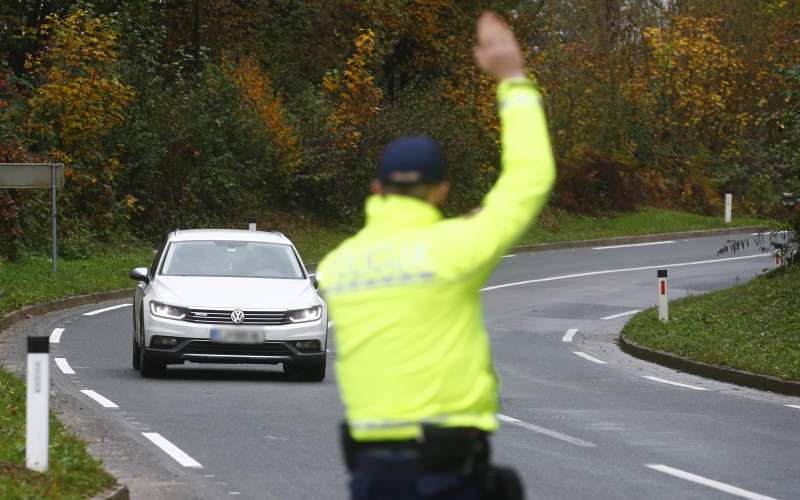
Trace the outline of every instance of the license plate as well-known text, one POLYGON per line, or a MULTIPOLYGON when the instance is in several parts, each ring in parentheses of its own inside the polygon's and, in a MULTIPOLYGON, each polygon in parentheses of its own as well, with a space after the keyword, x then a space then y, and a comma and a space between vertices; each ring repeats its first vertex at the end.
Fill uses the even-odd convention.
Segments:
POLYGON ((263 343, 265 340, 264 332, 252 331, 233 329, 219 329, 215 328, 210 330, 210 338, 211 342, 221 343, 244 344, 252 344, 263 343))

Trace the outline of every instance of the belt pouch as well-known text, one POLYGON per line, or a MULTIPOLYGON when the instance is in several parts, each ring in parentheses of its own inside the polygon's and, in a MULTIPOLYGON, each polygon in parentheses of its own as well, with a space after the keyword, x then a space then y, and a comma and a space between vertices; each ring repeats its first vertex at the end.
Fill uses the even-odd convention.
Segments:
POLYGON ((486 443, 485 433, 475 428, 455 427, 450 428, 431 425, 423 425, 422 429, 423 437, 423 443, 421 449, 421 455, 423 466, 428 471, 444 471, 461 470, 466 473, 470 473, 477 461, 488 457, 488 451, 486 443))

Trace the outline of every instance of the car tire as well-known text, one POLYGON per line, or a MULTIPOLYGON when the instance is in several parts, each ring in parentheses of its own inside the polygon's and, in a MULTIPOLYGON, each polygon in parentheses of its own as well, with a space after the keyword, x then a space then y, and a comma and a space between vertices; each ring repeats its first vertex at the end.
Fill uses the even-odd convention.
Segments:
POLYGON ((140 373, 143 378, 157 378, 163 376, 166 372, 166 363, 151 359, 146 355, 146 351, 144 348, 140 348, 140 373))
POLYGON ((137 342, 137 331, 135 319, 135 312, 134 314, 133 326, 132 347, 132 365, 133 369, 138 370, 140 369, 140 348, 137 342))
MULTIPOLYGON (((143 378, 157 378, 163 376, 166 371, 166 363, 165 363, 151 359, 147 356, 146 350, 143 345, 137 348, 139 356, 139 367, 140 373, 143 378)), ((144 335, 142 331, 142 338, 144 341, 144 335)), ((139 327, 143 329, 143 324, 139 327)))
POLYGON ((135 370, 139 370, 141 365, 140 362, 140 358, 141 354, 140 353, 141 349, 139 347, 134 335, 132 346, 132 366, 135 370))
POLYGON ((309 365, 302 365, 298 366, 290 363, 284 363, 283 366, 284 372, 290 375, 295 376, 304 381, 319 382, 324 380, 326 373, 326 357, 321 362, 309 365))

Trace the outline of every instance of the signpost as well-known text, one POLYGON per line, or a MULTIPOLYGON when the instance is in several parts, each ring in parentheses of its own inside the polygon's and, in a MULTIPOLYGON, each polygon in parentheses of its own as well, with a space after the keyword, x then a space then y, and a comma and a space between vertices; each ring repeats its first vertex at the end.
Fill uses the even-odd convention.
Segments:
POLYGON ((57 273, 57 188, 64 186, 64 173, 63 164, 57 163, 0 163, 0 188, 51 188, 51 246, 52 272, 57 273))

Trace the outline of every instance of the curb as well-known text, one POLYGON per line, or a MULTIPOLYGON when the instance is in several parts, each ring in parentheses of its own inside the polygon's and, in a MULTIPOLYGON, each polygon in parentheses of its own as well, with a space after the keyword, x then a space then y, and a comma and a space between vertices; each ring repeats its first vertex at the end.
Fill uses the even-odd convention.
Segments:
POLYGON ((744 232, 759 232, 769 230, 768 226, 744 226, 732 228, 687 231, 633 236, 613 237, 596 239, 522 245, 511 248, 510 252, 526 253, 551 250, 615 245, 652 242, 667 239, 681 239, 736 234, 744 232))
POLYGON ((135 289, 131 288, 70 297, 53 301, 27 306, 11 312, 0 319, 0 332, 22 321, 29 319, 33 316, 37 316, 56 311, 93 303, 125 298, 129 298, 135 289))
POLYGON ((672 354, 647 348, 628 340, 620 333, 618 343, 622 351, 637 358, 681 371, 724 382, 787 395, 800 396, 800 382, 789 381, 770 376, 756 374, 739 370, 695 361, 672 354))
POLYGON ((91 500, 130 500, 130 494, 127 486, 121 485, 108 490, 102 494, 96 496, 91 500))

